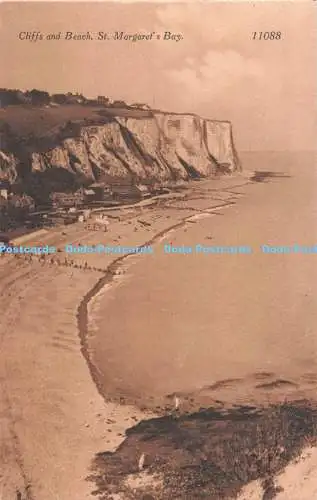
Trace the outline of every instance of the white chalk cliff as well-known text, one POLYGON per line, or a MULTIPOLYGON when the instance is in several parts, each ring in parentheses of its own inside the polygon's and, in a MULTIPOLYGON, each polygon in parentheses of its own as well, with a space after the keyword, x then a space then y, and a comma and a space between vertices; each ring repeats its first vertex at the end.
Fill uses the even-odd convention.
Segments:
POLYGON ((29 148, 22 158, 13 150, 4 152, 0 164, 1 176, 15 180, 25 168, 24 181, 31 182, 33 177, 40 176, 47 178, 47 183, 54 177, 54 186, 58 185, 59 176, 65 185, 65 179, 73 180, 77 183, 108 182, 115 180, 133 179, 137 182, 158 183, 165 183, 193 178, 213 176, 221 172, 230 173, 240 168, 233 141, 231 123, 226 121, 215 121, 188 114, 171 114, 153 111, 149 117, 135 118, 112 117, 99 124, 76 123, 76 133, 57 135, 51 147, 29 148))

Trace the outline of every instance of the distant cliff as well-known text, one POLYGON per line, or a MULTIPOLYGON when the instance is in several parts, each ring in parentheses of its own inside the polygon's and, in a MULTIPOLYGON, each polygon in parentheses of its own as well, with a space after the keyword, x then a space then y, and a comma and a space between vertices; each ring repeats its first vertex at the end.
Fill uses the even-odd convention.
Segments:
POLYGON ((118 113, 108 116, 98 122, 89 120, 74 120, 44 135, 20 137, 7 131, 2 132, 0 160, 0 176, 14 182, 20 182, 30 193, 43 188, 50 192, 54 191, 69 190, 95 182, 110 183, 114 181, 123 182, 128 179, 147 184, 155 183, 168 184, 181 180, 212 176, 221 173, 229 173, 241 169, 234 146, 230 122, 207 120, 195 115, 169 113, 150 111, 138 117, 130 113, 118 113))

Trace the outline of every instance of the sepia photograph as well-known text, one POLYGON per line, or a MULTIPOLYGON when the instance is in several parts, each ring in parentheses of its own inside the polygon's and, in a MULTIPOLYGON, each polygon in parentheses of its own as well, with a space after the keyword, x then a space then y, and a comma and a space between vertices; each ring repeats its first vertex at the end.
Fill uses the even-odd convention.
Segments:
POLYGON ((171 2, 131 1, 27 1, 2 1, 0 10, 0 500, 315 500, 317 493, 317 2, 313 0, 171 2))

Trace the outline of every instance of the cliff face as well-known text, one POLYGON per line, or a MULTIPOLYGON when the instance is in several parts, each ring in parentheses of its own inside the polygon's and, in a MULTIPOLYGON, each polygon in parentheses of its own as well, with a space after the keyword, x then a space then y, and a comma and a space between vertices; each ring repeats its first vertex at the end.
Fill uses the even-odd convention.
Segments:
POLYGON ((18 162, 14 155, 10 153, 5 153, 4 151, 0 150, 0 180, 4 180, 2 179, 8 180, 11 182, 15 182, 17 178, 17 166, 18 162))
POLYGON ((134 178, 135 182, 162 183, 193 178, 213 176, 218 172, 228 173, 241 169, 233 143, 231 123, 207 120, 193 115, 153 112, 152 116, 140 118, 124 117, 114 117, 101 124, 91 125, 82 123, 77 125, 76 134, 58 136, 52 146, 26 149, 21 157, 21 148, 15 152, 11 142, 11 151, 4 151, 0 157, 1 178, 8 178, 13 181, 22 176, 25 183, 32 183, 32 179, 41 177, 52 184, 51 190, 63 190, 70 183, 109 182, 134 178))

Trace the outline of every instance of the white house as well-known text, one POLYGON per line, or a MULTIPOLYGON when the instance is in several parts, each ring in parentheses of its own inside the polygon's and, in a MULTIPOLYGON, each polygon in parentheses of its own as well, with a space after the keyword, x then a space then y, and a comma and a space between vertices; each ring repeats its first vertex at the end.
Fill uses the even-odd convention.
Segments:
POLYGON ((6 200, 8 199, 8 190, 6 189, 0 189, 0 196, 6 200))

